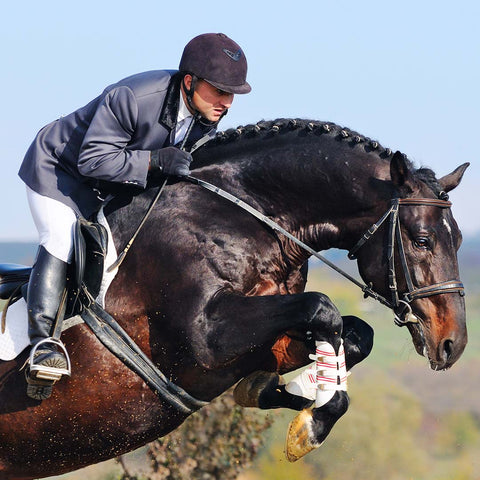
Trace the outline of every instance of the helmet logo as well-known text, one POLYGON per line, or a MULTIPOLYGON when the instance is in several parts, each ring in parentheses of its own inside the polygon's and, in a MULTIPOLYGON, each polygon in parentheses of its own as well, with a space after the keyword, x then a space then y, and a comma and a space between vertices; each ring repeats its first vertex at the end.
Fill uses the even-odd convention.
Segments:
POLYGON ((241 49, 236 52, 235 53, 225 48, 224 47, 223 52, 233 60, 236 62, 239 61, 242 55, 241 49))

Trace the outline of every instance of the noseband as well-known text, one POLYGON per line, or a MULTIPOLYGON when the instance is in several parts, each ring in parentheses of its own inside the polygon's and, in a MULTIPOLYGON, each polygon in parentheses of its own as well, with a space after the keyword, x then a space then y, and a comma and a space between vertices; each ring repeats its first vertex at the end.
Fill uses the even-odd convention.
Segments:
POLYGON ((405 251, 401 235, 399 212, 400 206, 433 206, 441 208, 451 208, 451 202, 439 199, 421 198, 394 198, 389 209, 379 220, 371 226, 348 254, 349 259, 357 259, 356 253, 373 235, 384 222, 389 218, 389 229, 387 254, 388 260, 389 289, 391 294, 391 301, 381 301, 394 311, 396 324, 401 326, 411 322, 416 322, 415 317, 412 313, 411 302, 417 299, 440 294, 457 292, 464 296, 464 286, 458 279, 451 280, 419 288, 415 288, 411 277, 406 258, 405 251), (407 287, 407 291, 400 298, 395 267, 395 242, 398 246, 398 252, 407 287))

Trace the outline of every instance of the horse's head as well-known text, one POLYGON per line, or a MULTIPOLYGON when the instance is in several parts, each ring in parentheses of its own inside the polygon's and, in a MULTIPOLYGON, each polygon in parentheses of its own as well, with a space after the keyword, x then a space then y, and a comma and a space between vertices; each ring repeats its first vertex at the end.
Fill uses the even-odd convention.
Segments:
POLYGON ((418 354, 428 357, 432 370, 448 369, 460 357, 467 343, 464 292, 459 277, 457 254, 462 238, 460 231, 452 215, 447 193, 459 184, 468 163, 459 167, 449 175, 437 180, 431 171, 424 169, 412 172, 401 154, 397 152, 390 162, 390 175, 394 193, 391 207, 383 218, 382 227, 383 235, 379 232, 357 251, 359 270, 364 280, 373 285, 373 289, 388 299, 396 315, 396 323, 408 327, 418 354), (379 261, 378 251, 383 251, 382 261, 379 261))

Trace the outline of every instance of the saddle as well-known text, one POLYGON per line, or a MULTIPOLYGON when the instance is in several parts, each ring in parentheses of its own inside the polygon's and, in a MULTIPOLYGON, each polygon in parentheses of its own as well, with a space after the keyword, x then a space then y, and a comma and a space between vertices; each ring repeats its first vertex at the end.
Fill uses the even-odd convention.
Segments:
MULTIPOLYGON (((74 235, 74 260, 71 265, 70 281, 68 290, 65 320, 76 316, 86 323, 102 344, 128 367, 141 377, 150 388, 161 398, 182 412, 190 414, 208 403, 193 397, 169 380, 140 349, 120 326, 112 316, 108 314, 96 300, 101 288, 108 242, 108 231, 103 225, 80 218, 77 222, 74 235)), ((0 264, 0 299, 8 300, 2 316, 2 321, 5 322, 7 307, 23 296, 25 300, 31 267, 12 264, 0 264)))
MULTIPOLYGON (((74 259, 70 266, 66 313, 65 318, 71 317, 81 312, 81 306, 78 300, 79 294, 82 289, 86 289, 94 299, 100 290, 108 241, 108 235, 105 227, 99 223, 91 222, 83 218, 79 218, 74 229, 74 259)), ((0 264, 0 300, 8 300, 2 314, 2 331, 3 333, 6 313, 8 307, 22 297, 26 300, 27 288, 32 267, 14 264, 0 264)))

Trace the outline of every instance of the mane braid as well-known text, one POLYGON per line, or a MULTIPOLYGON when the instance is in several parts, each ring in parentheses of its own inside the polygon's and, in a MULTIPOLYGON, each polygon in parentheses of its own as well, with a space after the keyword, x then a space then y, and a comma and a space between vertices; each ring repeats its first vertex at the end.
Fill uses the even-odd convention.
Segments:
MULTIPOLYGON (((217 146, 226 146, 240 140, 245 141, 272 137, 286 133, 296 131, 300 134, 304 135, 327 136, 339 142, 348 142, 350 147, 361 147, 367 152, 375 154, 380 158, 384 160, 390 159, 393 154, 392 149, 384 147, 378 142, 345 127, 340 126, 334 123, 314 120, 294 118, 280 118, 271 121, 262 120, 256 123, 220 131, 216 134, 215 138, 206 145, 206 149, 217 146)), ((405 160, 411 173, 420 181, 426 184, 435 194, 438 198, 447 199, 448 195, 442 190, 434 173, 431 169, 422 167, 417 169, 411 160, 404 155, 405 160)), ((203 158, 196 165, 205 165, 210 163, 209 158, 200 153, 203 158)))
POLYGON ((295 130, 317 135, 326 135, 335 138, 340 141, 347 141, 364 145, 365 150, 370 151, 376 151, 383 159, 392 155, 392 149, 382 147, 378 141, 373 140, 347 128, 334 124, 336 123, 304 119, 299 119, 279 118, 279 119, 268 121, 262 120, 255 124, 250 124, 233 128, 218 132, 215 138, 210 144, 212 145, 224 144, 233 142, 240 138, 251 138, 271 136, 295 130))

